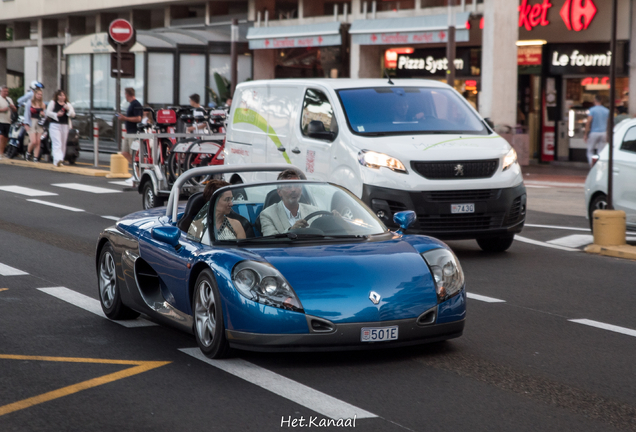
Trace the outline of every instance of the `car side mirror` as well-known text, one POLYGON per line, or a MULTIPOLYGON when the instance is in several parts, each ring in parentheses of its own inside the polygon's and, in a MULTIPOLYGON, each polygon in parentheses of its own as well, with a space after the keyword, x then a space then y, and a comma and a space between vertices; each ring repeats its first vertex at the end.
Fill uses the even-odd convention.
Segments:
POLYGON ((152 229, 151 235, 153 239, 167 244, 177 249, 181 247, 179 241, 181 234, 180 228, 174 226, 163 226, 159 227, 156 227, 152 229))
POLYGON ((485 123, 494 131, 495 126, 493 121, 489 118, 484 118, 485 123))
POLYGON ((322 121, 317 120, 313 120, 308 124, 307 131, 307 135, 312 138, 327 140, 332 141, 335 137, 335 133, 326 130, 322 121))
MULTIPOLYGON (((418 218, 415 212, 411 210, 401 211, 394 214, 393 219, 396 224, 403 230, 409 229, 407 228, 418 218)), ((403 234, 399 230, 398 233, 403 234)))

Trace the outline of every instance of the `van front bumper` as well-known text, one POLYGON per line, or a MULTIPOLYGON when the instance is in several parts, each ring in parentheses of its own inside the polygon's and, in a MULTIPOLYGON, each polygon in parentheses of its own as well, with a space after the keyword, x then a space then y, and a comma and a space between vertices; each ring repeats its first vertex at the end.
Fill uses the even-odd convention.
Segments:
POLYGON ((417 219, 405 233, 410 234, 423 234, 446 240, 502 237, 521 232, 525 221, 526 207, 526 189, 522 182, 517 186, 509 188, 469 190, 429 191, 407 191, 364 185, 362 199, 389 228, 399 228, 393 221, 393 214, 399 211, 412 210, 417 213, 417 219), (452 214, 451 209, 452 204, 474 204, 475 212, 464 214, 452 214))

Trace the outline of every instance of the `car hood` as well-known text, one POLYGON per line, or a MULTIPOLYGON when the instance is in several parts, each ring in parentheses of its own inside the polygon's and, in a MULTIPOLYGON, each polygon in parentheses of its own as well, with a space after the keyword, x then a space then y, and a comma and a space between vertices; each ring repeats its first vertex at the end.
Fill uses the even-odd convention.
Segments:
MULTIPOLYGON (((426 263, 418 251, 408 241, 396 240, 350 244, 335 244, 316 246, 269 249, 251 249, 278 269, 291 285, 298 296, 306 313, 338 323, 359 322, 373 322, 417 317, 438 303, 433 280, 426 263), (376 306, 369 297, 372 290, 382 297, 376 306)), ((432 242, 425 249, 438 248, 439 244, 432 242)))
POLYGON ((399 159, 408 167, 410 161, 443 161, 498 159, 505 155, 511 148, 507 141, 496 134, 480 136, 472 135, 443 135, 404 135, 380 137, 357 137, 354 142, 356 147, 360 150, 370 150, 386 154, 399 159))

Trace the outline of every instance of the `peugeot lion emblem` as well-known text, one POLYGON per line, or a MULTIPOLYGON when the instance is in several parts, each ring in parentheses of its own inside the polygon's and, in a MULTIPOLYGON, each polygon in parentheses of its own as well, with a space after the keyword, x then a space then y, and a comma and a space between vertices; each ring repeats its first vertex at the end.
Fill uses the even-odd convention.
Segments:
POLYGON ((376 305, 378 304, 381 298, 381 296, 377 293, 375 291, 371 291, 369 295, 369 299, 376 305))
POLYGON ((454 168, 455 172, 455 176, 463 176, 464 174, 464 168, 462 164, 457 164, 454 168))

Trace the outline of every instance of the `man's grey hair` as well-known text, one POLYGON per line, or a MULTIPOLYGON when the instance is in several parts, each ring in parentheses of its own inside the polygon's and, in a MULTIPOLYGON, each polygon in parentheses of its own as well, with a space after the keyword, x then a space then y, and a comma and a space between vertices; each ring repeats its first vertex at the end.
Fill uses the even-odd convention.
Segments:
POLYGON ((299 172, 293 169, 288 169, 283 171, 278 175, 277 180, 279 180, 300 179, 299 172))

